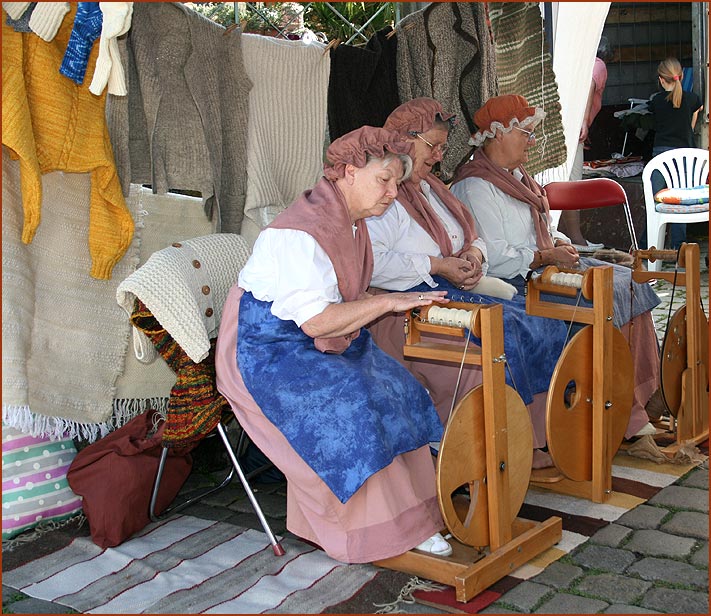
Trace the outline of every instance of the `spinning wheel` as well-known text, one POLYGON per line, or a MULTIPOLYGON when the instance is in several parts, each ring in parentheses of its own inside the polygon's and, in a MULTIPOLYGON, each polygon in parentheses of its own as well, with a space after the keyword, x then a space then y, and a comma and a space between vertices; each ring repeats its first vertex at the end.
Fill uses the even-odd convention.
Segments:
POLYGON ((672 456, 685 444, 700 444, 709 437, 708 407, 709 403, 709 360, 708 341, 709 323, 701 304, 700 289, 700 255, 698 243, 685 243, 676 251, 651 249, 635 251, 633 279, 638 282, 646 282, 652 279, 663 279, 676 286, 686 287, 686 304, 676 311, 668 325, 662 348, 660 371, 661 393, 672 416, 668 421, 669 431, 675 432, 675 442, 662 448, 665 455, 672 456), (649 272, 642 270, 643 259, 650 260, 676 261, 675 271, 661 271, 649 272))
MULTIPOLYGON (((467 546, 485 546, 490 544, 488 521, 489 512, 487 491, 486 448, 483 387, 479 386, 473 389, 461 399, 449 420, 440 447, 437 463, 437 490, 441 513, 446 524, 453 536, 467 546), (463 486, 469 486, 469 496, 454 492, 463 486)), ((505 406, 507 429, 510 516, 504 522, 511 525, 523 502, 527 491, 532 459, 532 431, 527 409, 519 395, 510 386, 505 386, 505 406)))
MULTIPOLYGON (((546 424, 546 434, 549 451, 557 469, 572 481, 591 481, 593 476, 592 465, 593 457, 592 428, 593 422, 592 415, 593 377, 592 360, 593 326, 587 326, 576 334, 565 348, 555 368, 547 401, 546 424)), ((608 455, 610 463, 622 440, 629 420, 633 395, 633 363, 629 345, 620 331, 613 328, 613 339, 612 352, 607 354, 608 360, 612 361, 615 377, 612 384, 610 406, 606 410, 611 416, 608 455)))
MULTIPOLYGON (((682 401, 682 376, 687 367, 687 305, 679 307, 671 318, 666 330, 661 353, 661 364, 660 368, 661 392, 666 405, 673 417, 677 417, 682 401)), ((708 389, 708 345, 704 343, 709 335, 707 319, 701 307, 697 305, 698 317, 701 332, 700 341, 700 360, 702 365, 701 374, 706 376, 706 385, 708 389)))
POLYGON ((452 302, 445 308, 434 306, 408 312, 405 323, 406 341, 403 351, 406 357, 481 367, 482 385, 468 392, 453 411, 440 445, 437 463, 437 490, 441 513, 447 527, 452 534, 452 554, 446 558, 414 550, 374 564, 454 586, 457 600, 464 603, 560 540, 562 535, 562 519, 554 516, 539 522, 517 517, 527 489, 532 459, 532 430, 527 409, 516 392, 505 384, 503 330, 503 308, 500 304, 480 305, 452 302), (420 333, 435 333, 450 337, 466 338, 462 345, 423 340, 420 333), (469 337, 464 327, 482 341, 480 347, 469 348, 469 337), (469 486, 469 497, 456 493, 461 486, 469 486))

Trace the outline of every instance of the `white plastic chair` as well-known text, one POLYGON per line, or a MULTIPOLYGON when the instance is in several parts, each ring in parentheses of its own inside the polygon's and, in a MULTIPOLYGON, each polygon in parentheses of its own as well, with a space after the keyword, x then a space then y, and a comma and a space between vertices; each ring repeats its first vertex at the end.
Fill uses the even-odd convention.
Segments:
MULTIPOLYGON (((709 221, 709 211, 689 213, 663 212, 657 211, 657 204, 654 200, 651 179, 653 171, 659 171, 662 175, 668 188, 690 188, 708 183, 709 167, 709 152, 703 149, 693 148, 680 148, 661 153, 655 157, 644 167, 642 175, 647 223, 647 244, 649 248, 653 246, 660 250, 664 248, 666 225, 670 223, 689 223, 709 221)), ((662 260, 657 260, 653 263, 648 261, 648 271, 660 271, 662 260)))

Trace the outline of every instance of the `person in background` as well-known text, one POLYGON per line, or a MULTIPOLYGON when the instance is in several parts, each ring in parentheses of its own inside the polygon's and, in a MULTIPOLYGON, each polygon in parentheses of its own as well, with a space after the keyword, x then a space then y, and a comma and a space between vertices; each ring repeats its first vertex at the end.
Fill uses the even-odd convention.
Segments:
MULTIPOLYGON (((529 410, 534 430, 533 468, 553 465, 551 459, 536 443, 545 444, 545 416, 546 394, 555 365, 566 341, 566 329, 563 323, 526 314, 524 297, 516 295, 512 286, 487 275, 486 244, 477 234, 473 218, 468 210, 431 171, 434 164, 442 159, 450 130, 456 120, 453 114, 446 113, 438 101, 424 97, 404 102, 391 113, 385 123, 385 128, 397 131, 412 145, 413 170, 410 178, 401 184, 395 202, 384 214, 367 219, 367 223, 373 243, 374 267, 371 285, 380 292, 447 290, 451 301, 482 304, 503 304, 504 347, 508 363, 507 382, 517 390, 529 410)), ((447 423, 451 409, 470 390, 481 383, 481 369, 477 366, 465 365, 460 378, 458 365, 429 361, 404 360, 404 314, 388 314, 369 327, 377 344, 408 368, 429 391, 443 424, 447 423)), ((435 334, 423 334, 423 340, 438 341, 435 334)))
POLYGON ((372 296, 366 293, 373 267, 371 243, 364 218, 385 212, 397 194, 398 184, 411 173, 410 146, 395 133, 366 125, 335 140, 327 149, 324 176, 260 233, 250 257, 226 300, 216 350, 217 385, 253 442, 283 472, 287 480, 287 527, 292 533, 323 548, 330 557, 347 563, 363 563, 395 556, 414 548, 439 556, 451 554, 451 547, 439 532, 444 526, 437 501, 434 466, 428 442, 441 439, 442 427, 428 392, 400 365, 375 345, 365 325, 384 314, 447 301, 442 290, 372 296))
MULTIPOLYGON (((450 190, 472 211, 480 234, 487 244, 488 275, 499 277, 514 285, 523 294, 530 270, 537 270, 551 264, 581 271, 592 266, 608 265, 614 268, 614 325, 620 329, 630 344, 635 370, 635 385, 632 412, 625 434, 626 438, 655 433, 644 407, 659 384, 659 351, 651 310, 660 300, 648 284, 632 282, 630 269, 579 255, 566 236, 559 232, 551 232, 549 209, 545 191, 526 171, 524 166, 528 159, 528 148, 535 144, 535 129, 545 116, 543 109, 529 106, 524 96, 505 95, 491 98, 474 115, 474 123, 479 129, 472 137, 473 145, 478 146, 473 159, 460 167, 450 190)), ((551 296, 555 301, 589 306, 588 300, 551 296)))
MULTIPOLYGON (((592 78, 588 93, 585 111, 580 131, 578 147, 569 177, 570 181, 577 181, 582 179, 585 143, 589 140, 589 131, 592 124, 602 106, 602 97, 606 84, 608 74, 606 64, 611 61, 614 55, 607 37, 602 36, 599 43, 593 67, 592 78)), ((559 227, 570 239, 577 250, 590 250, 603 248, 605 244, 591 243, 583 237, 580 227, 580 210, 564 210, 561 214, 559 227)))
MULTIPOLYGON (((648 109, 653 115, 654 128, 655 132, 652 153, 653 157, 666 151, 678 148, 695 148, 694 129, 698 115, 703 107, 700 97, 693 92, 685 92, 682 88, 683 70, 677 58, 669 57, 660 63, 657 70, 659 84, 664 91, 653 94, 648 103, 648 109)), ((671 246, 677 250, 686 239, 686 224, 670 224, 671 246)), ((652 188, 654 195, 666 186, 662 174, 656 171, 651 176, 652 188)))

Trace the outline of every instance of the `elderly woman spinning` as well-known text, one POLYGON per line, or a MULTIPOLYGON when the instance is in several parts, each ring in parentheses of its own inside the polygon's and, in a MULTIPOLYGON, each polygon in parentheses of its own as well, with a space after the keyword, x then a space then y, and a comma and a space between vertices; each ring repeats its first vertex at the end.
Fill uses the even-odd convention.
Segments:
POLYGON ((415 548, 437 555, 448 555, 452 549, 439 533, 444 526, 437 503, 434 468, 428 442, 441 438, 441 425, 427 391, 399 364, 376 347, 364 325, 386 313, 447 301, 440 291, 369 296, 366 292, 373 268, 371 244, 363 218, 383 213, 395 198, 398 184, 410 172, 409 146, 394 132, 365 126, 334 141, 328 149, 323 178, 263 230, 225 305, 217 348, 217 384, 250 437, 287 477, 287 526, 291 532, 322 547, 331 557, 346 562, 367 562, 394 556, 415 548))
MULTIPOLYGON (((489 274, 504 279, 521 290, 525 285, 525 278, 530 270, 553 264, 584 269, 591 266, 610 264, 590 258, 581 257, 565 235, 551 231, 548 205, 544 189, 522 167, 528 159, 528 150, 535 142, 534 130, 546 115, 542 109, 529 106, 524 96, 506 95, 492 98, 474 115, 474 122, 479 129, 472 137, 471 144, 479 146, 472 159, 459 169, 452 185, 452 191, 473 213, 479 230, 486 243, 489 260, 489 274)), ((659 375, 658 350, 651 310, 660 300, 648 284, 632 283, 630 268, 614 265, 614 323, 626 337, 630 345, 634 362, 635 384, 632 414, 625 434, 626 438, 655 432, 645 411, 645 405, 658 385, 659 375)), ((566 301, 558 296, 550 296, 555 301, 566 301)), ((570 297, 571 304, 580 301, 570 297)))
MULTIPOLYGON (((385 128, 396 130, 412 143, 413 170, 409 179, 401 184, 395 203, 383 214, 368 219, 367 224, 371 235, 375 260, 372 287, 394 291, 429 291, 436 288, 447 290, 450 300, 479 303, 502 303, 504 308, 504 347, 511 370, 506 372, 509 384, 515 387, 529 408, 534 427, 534 446, 539 447, 545 444, 545 396, 555 364, 564 344, 566 329, 562 323, 526 315, 524 297, 514 297, 514 288, 500 281, 483 276, 488 266, 485 243, 477 234, 472 216, 466 208, 431 171, 433 165, 441 160, 454 117, 444 112, 439 102, 429 98, 418 98, 403 104, 392 112, 385 123, 385 128)), ((378 345, 405 365, 429 391, 443 423, 447 421, 455 393, 459 370, 458 366, 425 361, 404 361, 403 315, 390 315, 373 324, 370 329, 378 345)), ((481 382, 481 372, 478 366, 465 366, 456 396, 456 401, 481 382)), ((534 466, 541 466, 551 458, 534 451, 534 466)))

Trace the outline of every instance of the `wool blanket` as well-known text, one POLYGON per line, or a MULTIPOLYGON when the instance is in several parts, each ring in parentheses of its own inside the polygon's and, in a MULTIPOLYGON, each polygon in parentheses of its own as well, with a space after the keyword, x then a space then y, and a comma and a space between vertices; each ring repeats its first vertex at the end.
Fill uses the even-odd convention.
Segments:
MULTIPOLYGON (((503 310, 504 349, 507 361, 506 382, 518 392, 525 404, 531 404, 534 395, 548 390, 555 366, 567 340, 567 327, 561 320, 527 315, 524 294, 516 295, 510 300, 503 299, 460 290, 443 277, 433 276, 434 281, 438 283, 437 290, 447 290, 450 301, 477 304, 502 304, 503 310)), ((425 282, 409 290, 415 292, 432 290, 425 282)), ((471 341, 481 345, 481 340, 472 335, 471 341)))
POLYGON ((246 238, 251 249, 260 231, 305 190, 312 187, 322 174, 322 162, 326 144, 328 86, 330 66, 330 54, 324 52, 325 46, 319 43, 308 43, 252 34, 242 34, 242 53, 247 74, 253 85, 249 93, 249 112, 247 126, 247 177, 244 216, 240 233, 246 238))
MULTIPOLYGON (((91 260, 88 248, 88 223, 91 188, 91 175, 54 172, 42 176, 42 222, 32 243, 28 245, 21 243, 23 212, 18 161, 12 161, 3 147, 2 214, 3 347, 2 368, 2 418, 4 423, 26 433, 53 438, 79 437, 93 440, 111 430, 115 382, 122 370, 128 343, 129 322, 114 299, 117 285, 136 267, 141 228, 137 223, 134 238, 122 260, 116 265, 111 280, 98 280, 88 276, 91 260)), ((134 204, 129 204, 134 221, 140 217, 134 204)))
POLYGON ((342 502, 346 502, 369 477, 391 463, 396 456, 440 439, 442 434, 441 423, 427 392, 404 367, 377 347, 365 327, 342 354, 321 353, 311 339, 292 321, 284 321, 271 314, 271 303, 257 300, 246 291, 240 300, 237 360, 245 385, 268 419, 278 427, 295 450, 342 502))
POLYGON ((536 130, 536 146, 529 149, 529 159, 526 166, 532 176, 544 170, 557 167, 566 161, 566 148, 558 89, 552 67, 552 60, 544 34, 542 18, 538 2, 491 2, 490 14, 495 43, 496 63, 498 77, 499 95, 517 94, 525 97, 530 105, 543 108, 547 115, 544 121, 536 130))

